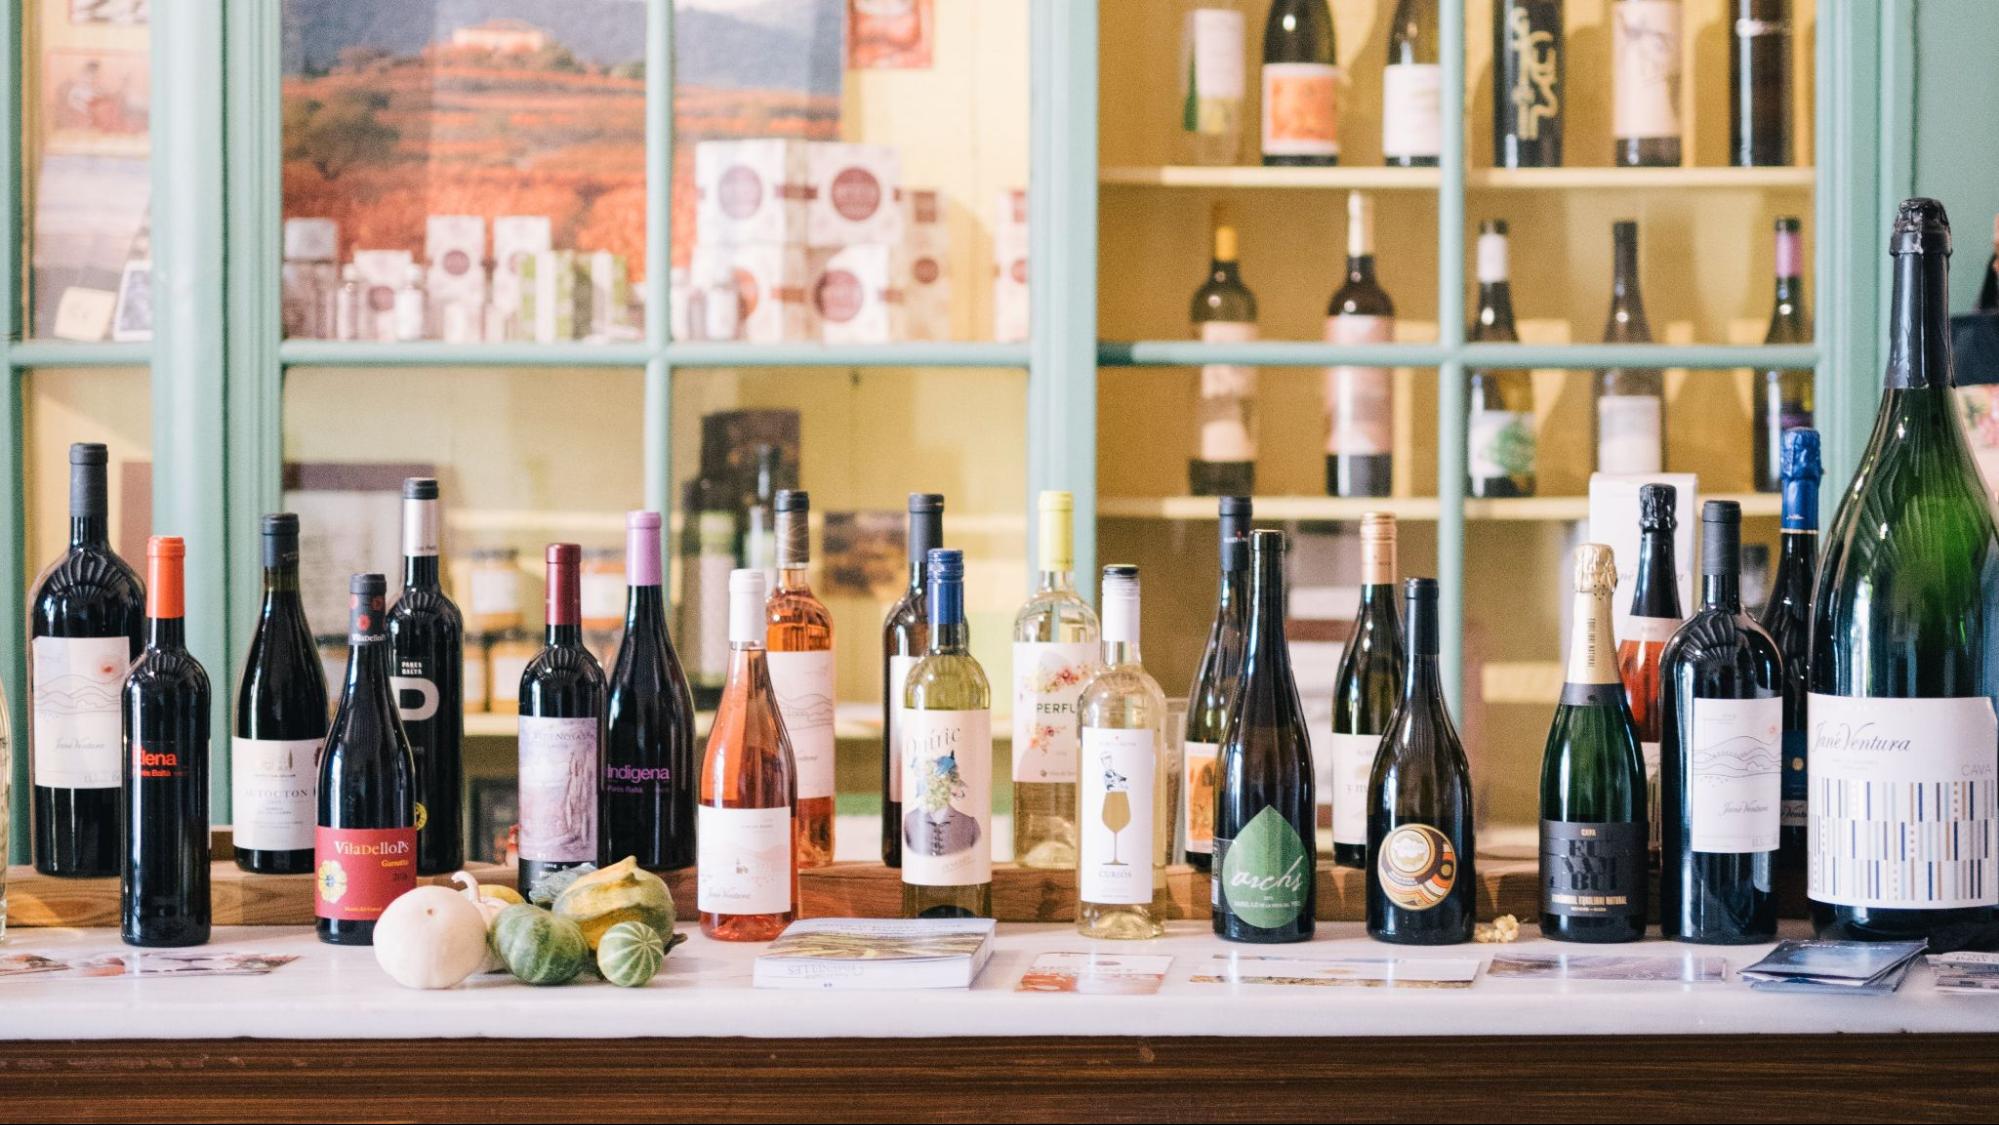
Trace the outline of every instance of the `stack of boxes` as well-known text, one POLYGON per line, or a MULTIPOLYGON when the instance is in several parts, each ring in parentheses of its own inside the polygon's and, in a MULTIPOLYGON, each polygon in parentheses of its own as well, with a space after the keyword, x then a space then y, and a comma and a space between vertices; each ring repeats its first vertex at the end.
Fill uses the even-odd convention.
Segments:
POLYGON ((999 193, 994 220, 993 340, 1001 342, 1022 342, 1029 338, 1029 302, 1028 279, 1029 240, 1027 192, 1014 189, 999 193))

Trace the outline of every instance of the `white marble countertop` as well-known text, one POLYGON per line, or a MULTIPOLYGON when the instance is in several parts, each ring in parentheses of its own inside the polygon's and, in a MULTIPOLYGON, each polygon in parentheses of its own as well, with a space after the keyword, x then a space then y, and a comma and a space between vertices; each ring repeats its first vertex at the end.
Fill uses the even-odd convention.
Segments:
MULTIPOLYGON (((302 928, 240 927, 218 930, 207 952, 299 953, 300 959, 267 976, 187 979, 0 979, 0 1039, 535 1037, 777 1037, 1106 1036, 1326 1036, 1999 1032, 1999 994, 1960 996, 1936 993, 1927 968, 1918 966, 1894 996, 1825 996, 1756 993, 1738 979, 1706 984, 1545 982, 1480 977, 1468 990, 1310 988, 1191 983, 1188 975, 1220 953, 1315 957, 1488 959, 1495 951, 1721 955, 1737 969, 1762 956, 1767 946, 1695 948, 1662 941, 1594 948, 1537 940, 1531 927, 1516 944, 1407 949, 1369 942, 1358 924, 1323 924, 1311 943, 1274 947, 1230 945, 1215 938, 1205 923, 1185 922, 1155 942, 1089 942, 1067 925, 1002 925, 994 958, 971 990, 920 992, 809 992, 751 989, 752 959, 764 946, 710 942, 695 932, 645 990, 626 990, 588 979, 560 987, 534 988, 500 973, 445 992, 400 989, 378 969, 371 950, 327 947, 302 928), (1173 955, 1163 990, 1151 996, 1016 993, 1014 987, 1037 953, 1090 950, 1173 955)), ((125 950, 111 930, 15 929, 0 951, 76 956, 125 950)))

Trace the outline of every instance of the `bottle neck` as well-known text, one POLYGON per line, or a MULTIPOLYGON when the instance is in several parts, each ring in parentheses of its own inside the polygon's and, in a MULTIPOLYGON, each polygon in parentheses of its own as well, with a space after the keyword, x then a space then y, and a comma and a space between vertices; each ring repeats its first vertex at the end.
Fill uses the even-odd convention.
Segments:
POLYGON ((1037 572, 1036 585, 1036 594, 1065 593, 1073 593, 1075 589, 1070 570, 1042 570, 1037 572))
POLYGON ((1404 703, 1442 698, 1443 687, 1440 658, 1437 654, 1412 653, 1408 657, 1404 675, 1403 690, 1404 703))
POLYGON ((1480 283, 1474 335, 1481 339, 1501 339, 1510 341, 1516 337, 1509 282, 1505 280, 1480 283))
POLYGON ((437 591, 441 589, 441 567, 439 555, 429 554, 425 555, 405 555, 403 570, 403 584, 406 589, 437 591))
POLYGON ((1284 626, 1285 610, 1285 582, 1280 555, 1268 558, 1253 558, 1249 574, 1249 600, 1246 646, 1246 658, 1268 668, 1289 668, 1289 659, 1284 626))
POLYGON ((185 619, 181 617, 170 617, 166 618, 148 618, 147 648, 157 650, 177 650, 185 648, 185 619))
POLYGON ((969 631, 965 618, 963 601, 964 591, 962 579, 935 579, 929 582, 926 596, 929 621, 930 653, 965 652, 969 645, 969 631))
POLYGON ((969 643, 969 628, 961 619, 948 624, 933 622, 929 630, 929 654, 961 654, 968 651, 969 643))
POLYGON ((1637 572, 1635 578, 1632 612, 1634 616, 1677 619, 1680 615, 1678 593, 1674 563, 1674 545, 1672 532, 1662 529, 1647 528, 1642 532, 1637 572))
POLYGON ((1884 382, 1887 389, 1941 389, 1953 386, 1948 299, 1948 256, 1940 252, 1907 252, 1895 255, 1893 291, 1890 318, 1890 353, 1884 382))
POLYGON ((1620 682, 1616 659, 1616 645, 1612 627, 1611 590, 1577 590, 1574 596, 1568 666, 1564 683, 1575 684, 1607 684, 1620 682))
POLYGON ((1358 285, 1371 285, 1376 283, 1376 270, 1374 253, 1369 251, 1358 254, 1348 254, 1346 270, 1348 283, 1358 285))
POLYGON ((625 630, 628 635, 649 625, 663 625, 665 604, 663 587, 655 585, 635 585, 628 587, 627 608, 625 619, 625 630))
POLYGON ((1734 614, 1741 614, 1740 576, 1738 571, 1727 571, 1702 574, 1702 599, 1704 608, 1734 614))
POLYGON ((1241 287, 1239 263, 1234 258, 1226 259, 1216 258, 1211 263, 1211 281, 1218 285, 1230 287, 1241 287))
POLYGON ((266 567, 263 572, 264 600, 266 610, 280 602, 295 603, 299 600, 300 582, 298 567, 294 564, 275 567, 266 567))
POLYGON ((802 562, 797 565, 780 567, 777 572, 776 592, 797 593, 809 592, 808 568, 802 562))
POLYGON ((1115 667, 1129 665, 1142 665, 1143 661, 1138 639, 1118 640, 1106 638, 1102 645, 1103 661, 1106 667, 1115 667))
POLYGON ((1819 525, 1819 480, 1816 476, 1787 478, 1781 480, 1781 527, 1787 541, 1797 533, 1815 533, 1819 525))
POLYGON ((390 649, 384 633, 365 636, 350 636, 350 656, 345 684, 345 694, 353 698, 358 693, 378 690, 386 692, 391 673, 390 664, 390 649))
POLYGON ((91 514, 87 515, 72 515, 70 523, 70 544, 73 548, 92 547, 103 548, 108 547, 108 518, 102 514, 91 514))
POLYGON ((573 622, 566 623, 550 622, 545 627, 545 646, 550 647, 564 647, 575 648, 582 646, 582 630, 581 625, 573 622))

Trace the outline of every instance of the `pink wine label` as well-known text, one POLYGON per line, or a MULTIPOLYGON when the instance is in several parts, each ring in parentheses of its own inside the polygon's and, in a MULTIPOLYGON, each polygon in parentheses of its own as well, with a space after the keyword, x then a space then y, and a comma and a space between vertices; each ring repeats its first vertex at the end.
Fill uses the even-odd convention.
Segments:
POLYGON ((521 859, 544 862, 579 862, 596 860, 597 812, 601 725, 598 717, 560 718, 522 716, 519 721, 518 838, 521 859))

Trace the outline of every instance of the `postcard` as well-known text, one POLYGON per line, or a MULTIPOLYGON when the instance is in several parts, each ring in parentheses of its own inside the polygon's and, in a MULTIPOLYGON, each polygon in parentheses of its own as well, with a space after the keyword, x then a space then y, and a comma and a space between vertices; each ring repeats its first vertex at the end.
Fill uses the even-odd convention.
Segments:
POLYGON ((1925 946, 1923 942, 1860 942, 1801 940, 1787 940, 1778 943, 1765 957, 1740 971, 1745 978, 1764 980, 1806 978, 1825 984, 1866 983, 1920 954, 1925 946))
POLYGON ((1374 958, 1315 959, 1229 953, 1215 955, 1209 966, 1197 968, 1189 979, 1191 983, 1323 987, 1410 988, 1467 988, 1473 983, 1481 965, 1477 959, 1420 959, 1374 958))
POLYGON ((1666 956, 1599 954, 1545 954, 1520 953, 1495 955, 1487 968, 1487 976, 1495 978, 1548 980, 1678 983, 1720 982, 1728 979, 1729 967, 1725 958, 1688 953, 1666 956))
POLYGON ((0 979, 38 974, 43 979, 98 979, 140 977, 264 976, 298 959, 297 955, 242 953, 137 951, 101 954, 64 961, 33 953, 0 955, 0 979))
POLYGON ((1965 994, 1986 993, 1999 993, 1999 954, 1971 952, 1931 955, 1925 959, 1933 972, 1935 987, 1940 991, 1965 994))
POLYGON ((1150 995, 1160 991, 1173 958, 1169 955, 1128 955, 1082 951, 1052 951, 1039 954, 1017 983, 1016 992, 1069 993, 1100 995, 1150 995))

